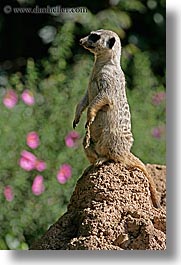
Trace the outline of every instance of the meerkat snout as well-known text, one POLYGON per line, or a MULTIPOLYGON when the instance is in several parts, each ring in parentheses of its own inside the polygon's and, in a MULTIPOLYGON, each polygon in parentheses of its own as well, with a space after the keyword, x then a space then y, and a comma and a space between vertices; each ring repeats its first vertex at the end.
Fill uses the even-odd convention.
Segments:
POLYGON ((83 45, 83 39, 80 39, 79 42, 80 45, 83 45))
POLYGON ((79 44, 83 46, 84 48, 89 49, 94 49, 98 40, 100 39, 100 36, 98 34, 92 33, 91 34, 81 39, 80 38, 79 44))

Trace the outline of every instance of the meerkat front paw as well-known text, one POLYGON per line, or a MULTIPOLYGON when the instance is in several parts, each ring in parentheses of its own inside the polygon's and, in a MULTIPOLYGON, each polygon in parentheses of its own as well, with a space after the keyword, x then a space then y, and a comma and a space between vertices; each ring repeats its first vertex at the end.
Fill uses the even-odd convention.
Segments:
POLYGON ((74 120, 73 123, 73 129, 75 129, 79 121, 78 120, 74 120))
POLYGON ((80 116, 79 115, 75 115, 75 117, 73 123, 73 129, 75 129, 78 124, 80 120, 80 116))

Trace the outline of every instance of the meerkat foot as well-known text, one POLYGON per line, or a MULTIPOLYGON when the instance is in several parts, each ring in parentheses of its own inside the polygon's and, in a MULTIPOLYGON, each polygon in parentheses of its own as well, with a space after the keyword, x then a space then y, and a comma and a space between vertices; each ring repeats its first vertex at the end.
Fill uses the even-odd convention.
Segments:
POLYGON ((101 157, 97 159, 95 163, 95 166, 99 166, 103 164, 103 163, 108 161, 108 158, 106 157, 101 157))

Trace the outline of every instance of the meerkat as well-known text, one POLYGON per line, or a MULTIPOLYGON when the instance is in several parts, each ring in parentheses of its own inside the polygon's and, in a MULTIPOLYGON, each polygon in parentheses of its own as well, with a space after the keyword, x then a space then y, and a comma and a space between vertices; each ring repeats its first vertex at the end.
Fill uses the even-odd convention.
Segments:
POLYGON ((140 168, 146 176, 149 182, 152 201, 154 206, 158 208, 160 207, 159 201, 155 185, 153 179, 148 173, 145 166, 142 161, 130 152, 133 142, 133 136, 131 130, 131 116, 126 94, 125 77, 120 65, 121 51, 121 43, 117 34, 109 30, 99 29, 101 30, 93 31, 89 35, 81 39, 80 40, 80 44, 94 54, 95 59, 92 72, 89 81, 88 88, 84 96, 76 108, 73 124, 74 129, 79 122, 82 112, 87 108, 86 134, 83 141, 84 150, 87 157, 91 164, 99 165, 107 161, 112 161, 119 162, 128 168, 140 168))

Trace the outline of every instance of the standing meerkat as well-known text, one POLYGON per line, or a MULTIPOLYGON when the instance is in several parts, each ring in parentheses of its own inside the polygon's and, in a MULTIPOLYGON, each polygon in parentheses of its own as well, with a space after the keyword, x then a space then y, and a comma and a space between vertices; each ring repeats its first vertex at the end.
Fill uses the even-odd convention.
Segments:
POLYGON ((148 179, 150 187, 151 196, 153 204, 156 208, 160 207, 159 201, 154 182, 150 175, 148 173, 144 164, 130 152, 133 142, 133 138, 131 130, 131 117, 126 95, 125 84, 125 77, 120 65, 121 47, 121 43, 117 34, 111 31, 101 29, 96 31, 92 31, 89 35, 80 40, 80 44, 94 54, 95 60, 86 93, 76 108, 74 121, 73 123, 74 130, 79 121, 82 113, 88 107, 87 113, 86 134, 83 143, 84 149, 87 157, 91 164, 95 164, 98 165, 110 160, 121 163, 128 168, 134 168, 136 167, 142 170, 148 179))

